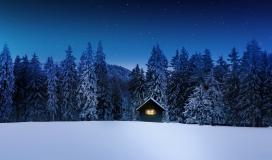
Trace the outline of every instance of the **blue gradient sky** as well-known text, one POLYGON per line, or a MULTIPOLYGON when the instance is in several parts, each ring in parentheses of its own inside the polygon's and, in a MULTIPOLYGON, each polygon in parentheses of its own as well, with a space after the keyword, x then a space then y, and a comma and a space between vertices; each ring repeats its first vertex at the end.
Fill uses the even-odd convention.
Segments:
POLYGON ((66 0, 49 1, 41 0, 2 0, 0 3, 0 46, 7 42, 14 57, 16 55, 31 54, 35 51, 39 56, 41 61, 45 61, 48 56, 53 56, 56 61, 61 61, 65 56, 65 50, 70 43, 74 51, 74 55, 79 59, 79 57, 86 46, 87 42, 91 42, 95 48, 98 41, 102 40, 108 63, 120 65, 132 69, 137 63, 144 67, 150 54, 153 45, 159 43, 166 56, 170 59, 174 54, 176 49, 180 49, 183 46, 191 52, 202 51, 206 48, 211 50, 214 60, 220 55, 226 56, 230 51, 233 46, 237 47, 240 53, 244 50, 246 43, 253 38, 259 42, 262 48, 270 52, 272 51, 272 3, 264 0, 255 1, 241 0, 233 1, 235 0, 212 0, 202 1, 198 0, 174 1, 162 1, 158 0, 146 1, 142 0, 134 1, 130 0, 126 1, 122 0, 109 1, 103 0, 78 0, 66 0))

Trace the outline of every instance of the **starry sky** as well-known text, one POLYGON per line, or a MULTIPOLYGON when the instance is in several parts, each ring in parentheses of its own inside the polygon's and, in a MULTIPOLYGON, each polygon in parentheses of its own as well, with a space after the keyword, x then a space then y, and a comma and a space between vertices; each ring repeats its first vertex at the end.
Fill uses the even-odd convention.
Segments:
POLYGON ((41 61, 44 62, 48 56, 52 56, 57 61, 61 61, 65 56, 65 51, 69 43, 72 47, 77 61, 88 42, 91 42, 95 50, 98 41, 101 40, 103 44, 106 57, 108 63, 120 65, 130 69, 138 63, 143 67, 145 67, 153 45, 159 44, 165 54, 170 59, 175 54, 175 50, 184 46, 190 53, 201 52, 206 48, 210 49, 214 59, 221 55, 226 57, 230 51, 232 47, 236 47, 241 54, 243 52, 248 41, 255 39, 258 41, 262 48, 270 52, 272 51, 272 3, 268 0, 177 0, 175 1, 167 0, 70 0, 0 0, 0 45, 7 43, 13 56, 27 54, 32 55, 35 51, 39 56, 41 61))

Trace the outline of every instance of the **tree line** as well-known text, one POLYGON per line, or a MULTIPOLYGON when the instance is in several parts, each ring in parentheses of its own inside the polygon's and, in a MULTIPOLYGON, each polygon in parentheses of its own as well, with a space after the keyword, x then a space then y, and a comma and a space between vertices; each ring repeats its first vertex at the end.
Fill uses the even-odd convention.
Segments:
POLYGON ((175 55, 171 60, 169 66, 166 58, 159 47, 155 46, 152 51, 151 56, 148 61, 146 75, 138 65, 132 70, 130 84, 131 102, 135 107, 144 102, 145 98, 151 96, 168 109, 164 116, 166 121, 173 121, 182 123, 186 123, 214 125, 247 126, 270 126, 272 122, 272 55, 261 49, 256 41, 253 40, 247 44, 245 52, 240 56, 234 47, 228 55, 227 62, 221 55, 218 59, 215 64, 212 60, 210 50, 206 49, 203 53, 199 53, 189 54, 185 48, 176 51, 175 55))
POLYGON ((14 63, 13 62, 7 45, 5 45, 0 57, 1 62, 0 71, 0 88, 1 92, 0 99, 0 116, 1 122, 22 121, 55 121, 59 120, 63 121, 80 120, 120 120, 122 117, 122 99, 120 89, 117 83, 113 89, 109 89, 107 70, 102 44, 100 42, 96 52, 93 51, 90 42, 80 57, 80 63, 77 65, 70 45, 66 51, 66 57, 60 64, 54 63, 53 58, 49 57, 44 65, 41 64, 36 54, 33 54, 29 61, 27 54, 24 57, 16 56, 14 63))
POLYGON ((206 49, 201 53, 190 54, 185 48, 176 51, 169 64, 167 59, 158 45, 154 46, 147 64, 146 72, 138 65, 131 71, 128 86, 128 95, 124 95, 120 87, 119 77, 109 80, 107 65, 101 41, 94 52, 89 42, 80 59, 79 64, 76 63, 71 46, 67 47, 65 59, 58 64, 54 62, 51 56, 43 66, 35 53, 30 60, 27 55, 22 57, 16 56, 14 63, 6 44, 0 56, 0 122, 25 121, 49 121, 104 120, 137 120, 137 114, 135 109, 147 99, 151 97, 163 105, 166 109, 164 116, 164 121, 216 125, 247 126, 268 126, 272 124, 272 55, 262 50, 254 39, 247 44, 245 52, 240 56, 234 47, 230 53, 227 60, 220 56, 215 64, 211 57, 210 50, 206 49))

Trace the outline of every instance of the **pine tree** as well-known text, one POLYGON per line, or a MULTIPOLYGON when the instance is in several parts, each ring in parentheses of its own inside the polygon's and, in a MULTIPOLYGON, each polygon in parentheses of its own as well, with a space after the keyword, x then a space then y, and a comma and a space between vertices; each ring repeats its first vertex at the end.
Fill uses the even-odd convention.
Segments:
POLYGON ((21 94, 20 91, 21 90, 20 87, 21 79, 20 81, 22 74, 21 76, 22 64, 22 59, 17 55, 14 62, 14 73, 15 85, 14 89, 15 88, 14 92, 15 92, 13 97, 13 101, 15 106, 16 117, 16 121, 20 121, 20 119, 22 118, 21 103, 22 105, 21 100, 23 99, 21 94))
POLYGON ((96 90, 97 92, 96 85, 96 78, 94 64, 93 53, 92 48, 90 43, 88 43, 87 49, 84 51, 80 59, 79 70, 79 76, 80 82, 79 86, 78 95, 80 111, 80 119, 85 120, 94 120, 97 118, 96 113, 96 107, 97 101, 96 90))
POLYGON ((7 45, 5 45, 2 52, 0 56, 0 122, 5 122, 12 121, 14 118, 15 114, 13 114, 15 110, 14 109, 13 103, 14 83, 13 63, 11 58, 9 49, 8 49, 7 45))
POLYGON ((217 81, 214 78, 212 72, 211 74, 205 82, 205 83, 197 87, 196 88, 191 96, 189 97, 188 102, 185 106, 185 110, 184 115, 186 118, 186 123, 197 123, 202 125, 205 124, 216 125, 220 125, 225 124, 226 116, 225 114, 227 110, 223 102, 223 96, 217 81))
POLYGON ((33 54, 33 56, 30 62, 29 67, 29 72, 30 70, 29 76, 30 78, 27 87, 28 95, 27 99, 26 118, 27 121, 35 121, 46 120, 46 93, 46 87, 45 83, 46 79, 45 75, 41 68, 41 63, 40 63, 36 54, 33 54))
POLYGON ((64 104, 64 99, 65 99, 64 97, 62 85, 63 83, 63 68, 59 65, 56 64, 55 66, 56 72, 56 88, 57 104, 58 108, 57 109, 57 114, 58 120, 62 120, 63 118, 63 114, 61 113, 65 112, 63 110, 64 108, 60 106, 63 106, 64 104))
POLYGON ((185 122, 190 124, 195 123, 203 125, 204 124, 211 124, 212 117, 211 116, 211 106, 210 101, 207 100, 207 95, 203 86, 201 85, 197 87, 196 87, 192 95, 189 96, 188 102, 185 106, 184 117, 186 118, 185 122))
POLYGON ((266 106, 268 109, 269 121, 269 125, 272 126, 272 91, 271 93, 272 87, 272 55, 271 52, 268 56, 268 60, 267 77, 266 81, 265 85, 266 83, 264 90, 265 95, 266 93, 267 98, 267 102, 266 106))
POLYGON ((99 42, 96 54, 95 71, 97 79, 97 116, 98 120, 108 120, 112 119, 112 113, 111 115, 112 109, 110 102, 111 102, 110 97, 109 89, 108 76, 107 66, 105 60, 105 56, 101 42, 99 42))
POLYGON ((113 120, 121 120, 123 111, 122 102, 123 102, 122 100, 122 96, 120 87, 118 83, 118 81, 121 81, 117 79, 119 78, 114 77, 113 79, 112 96, 112 108, 113 106, 112 112, 113 116, 113 120))
POLYGON ((217 61, 217 64, 214 69, 214 74, 215 78, 219 83, 220 87, 222 88, 223 83, 225 78, 226 78, 226 74, 228 73, 228 65, 226 61, 224 60, 222 56, 221 55, 217 61))
POLYGON ((252 41, 247 45, 247 49, 243 56, 241 67, 241 75, 240 73, 241 86, 238 105, 237 106, 241 110, 239 113, 241 120, 241 125, 246 126, 261 126, 262 124, 262 116, 261 112, 263 107, 261 103, 262 102, 260 93, 261 81, 259 71, 259 66, 258 68, 261 52, 260 48, 258 45, 256 41, 252 41))
POLYGON ((47 84, 47 103, 48 119, 54 121, 58 119, 57 114, 58 105, 57 102, 57 85, 56 68, 52 57, 48 57, 48 58, 47 62, 45 66, 47 81, 46 80, 47 84))
POLYGON ((26 119, 26 118, 27 98, 29 93, 27 88, 29 80, 30 73, 29 66, 29 61, 27 55, 24 55, 20 61, 20 59, 19 55, 15 60, 14 68, 15 86, 14 101, 16 109, 16 120, 19 121, 25 121, 26 119))
POLYGON ((190 81, 191 85, 193 88, 199 86, 203 81, 203 77, 202 60, 202 55, 200 53, 196 53, 192 55, 189 60, 189 63, 191 75, 190 81))
POLYGON ((213 68, 213 59, 212 61, 210 50, 206 49, 205 48, 204 54, 202 56, 202 71, 203 69, 202 79, 205 79, 207 75, 208 76, 209 76, 213 68))
POLYGON ((63 100, 63 104, 61 107, 62 120, 78 120, 79 118, 79 114, 77 108, 77 97, 78 79, 76 67, 75 58, 72 54, 72 50, 71 46, 68 46, 68 48, 66 52, 66 57, 64 61, 63 60, 61 64, 62 70, 62 76, 61 74, 62 79, 61 83, 63 100))
POLYGON ((167 99, 166 95, 167 83, 167 78, 168 70, 167 72, 168 63, 166 58, 162 52, 159 46, 158 45, 152 48, 151 56, 148 61, 147 67, 146 80, 147 96, 151 97, 157 101, 165 106, 166 108, 165 116, 164 116, 166 121, 169 119, 168 114, 167 99))
POLYGON ((168 103, 169 109, 168 108, 169 116, 169 120, 172 121, 177 121, 178 119, 178 115, 180 110, 180 104, 176 104, 179 99, 176 98, 179 96, 180 90, 180 85, 182 85, 183 84, 179 84, 180 76, 180 70, 181 66, 180 61, 180 55, 178 50, 177 49, 176 54, 171 60, 170 65, 173 69, 172 73, 171 71, 168 79, 167 88, 167 93, 166 91, 168 103))
POLYGON ((271 69, 269 65, 268 53, 264 52, 260 54, 260 61, 258 65, 259 70, 260 84, 260 91, 261 103, 261 118, 262 116, 261 126, 269 126, 272 119, 272 106, 270 97, 269 97, 271 90, 268 90, 272 87, 270 85, 272 84, 271 81, 271 77, 269 77, 270 75, 271 69))
POLYGON ((184 106, 187 99, 191 92, 190 73, 189 58, 188 52, 184 49, 186 48, 182 48, 181 53, 180 55, 178 51, 171 61, 171 65, 173 69, 168 79, 167 92, 168 101, 169 109, 169 119, 172 121, 183 121, 183 117, 182 114, 184 111, 184 106))
POLYGON ((212 115, 212 125, 221 125, 225 124, 227 119, 227 115, 229 114, 229 108, 225 105, 223 97, 223 94, 220 87, 220 83, 216 80, 214 76, 213 71, 211 71, 211 74, 208 79, 206 83, 206 87, 208 87, 208 92, 209 100, 211 101, 212 115))
POLYGON ((142 104, 143 102, 144 104, 145 92, 145 78, 143 69, 140 69, 139 65, 137 64, 135 68, 132 71, 130 75, 129 88, 130 97, 131 105, 132 106, 131 109, 132 119, 135 120, 136 120, 137 115, 136 114, 136 108, 142 104))
POLYGON ((228 73, 227 71, 226 77, 223 82, 224 83, 223 85, 224 101, 230 110, 230 112, 227 123, 230 125, 239 125, 240 121, 238 113, 239 113, 239 109, 237 106, 237 105, 239 101, 238 97, 240 93, 240 81, 239 76, 240 72, 239 68, 240 64, 240 60, 238 54, 238 53, 234 47, 229 55, 229 59, 228 59, 230 63, 228 73))

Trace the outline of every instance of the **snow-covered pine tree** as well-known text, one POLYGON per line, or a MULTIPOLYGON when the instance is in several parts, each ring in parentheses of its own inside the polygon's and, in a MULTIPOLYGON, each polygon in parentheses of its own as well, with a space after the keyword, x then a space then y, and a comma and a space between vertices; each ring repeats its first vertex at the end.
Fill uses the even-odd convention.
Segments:
POLYGON ((105 60, 105 55, 103 51, 102 43, 100 41, 98 44, 97 53, 96 51, 95 71, 97 79, 97 116, 98 120, 111 120, 112 118, 112 108, 110 102, 111 102, 110 97, 109 86, 108 79, 108 75, 107 66, 105 60))
POLYGON ((183 122, 184 118, 183 120, 184 105, 188 97, 191 93, 190 72, 189 59, 189 55, 185 48, 182 48, 180 55, 178 51, 177 51, 175 56, 172 58, 171 63, 173 70, 170 74, 169 78, 168 79, 167 92, 169 111, 169 120, 172 121, 178 121, 183 122))
POLYGON ((47 119, 46 114, 46 85, 45 80, 46 82, 46 77, 41 67, 41 63, 40 63, 36 54, 34 53, 29 65, 29 72, 30 70, 29 77, 29 81, 27 87, 28 95, 27 99, 26 118, 27 121, 36 121, 45 120, 47 119))
POLYGON ((260 56, 262 52, 256 41, 251 41, 247 46, 246 53, 245 51, 242 59, 240 79, 241 83, 239 99, 237 106, 240 110, 239 114, 240 116, 241 122, 240 120, 240 125, 245 126, 261 126, 262 124, 262 116, 261 112, 263 107, 261 102, 262 102, 260 94, 261 84, 259 65, 260 60, 260 56))
POLYGON ((47 104, 48 120, 52 120, 53 121, 58 120, 57 113, 58 108, 57 99, 57 83, 56 68, 52 57, 48 57, 47 61, 45 65, 45 68, 47 80, 47 104))
POLYGON ((230 62, 229 69, 227 73, 223 82, 223 86, 224 100, 225 103, 228 107, 230 112, 229 113, 227 123, 230 125, 239 125, 240 121, 239 116, 239 109, 237 106, 239 100, 238 98, 240 91, 240 81, 239 77, 240 71, 239 67, 240 65, 240 60, 238 54, 238 53, 234 47, 231 52, 228 57, 229 57, 228 61, 230 62))
POLYGON ((14 111, 15 111, 13 103, 14 83, 13 63, 12 60, 9 49, 6 44, 5 44, 2 52, 0 56, 0 122, 4 122, 13 121, 15 117, 14 111))
POLYGON ((137 64, 135 68, 132 71, 130 75, 129 88, 130 97, 131 107, 131 111, 132 119, 135 120, 136 120, 137 117, 136 112, 136 108, 139 106, 143 103, 144 103, 145 93, 145 78, 143 69, 140 69, 139 65, 137 64))
POLYGON ((77 108, 77 97, 78 79, 76 67, 75 58, 72 54, 72 50, 71 46, 68 46, 68 48, 66 51, 66 57, 63 62, 62 60, 61 67, 62 74, 61 77, 62 77, 61 84, 62 89, 61 89, 63 100, 62 98, 63 104, 59 107, 61 107, 61 120, 78 120, 79 118, 79 114, 77 108))
POLYGON ((207 95, 205 92, 204 86, 203 85, 199 85, 201 86, 196 87, 193 93, 194 94, 191 94, 188 100, 188 102, 185 106, 184 116, 186 119, 185 118, 185 123, 192 124, 202 124, 200 125, 207 124, 211 124, 211 119, 212 121, 211 114, 211 110, 210 105, 211 107, 210 101, 207 100, 207 95))
POLYGON ((169 120, 167 102, 166 92, 167 86, 167 76, 168 72, 167 70, 168 66, 168 62, 165 56, 162 52, 158 44, 157 46, 153 47, 151 54, 151 56, 148 61, 147 67, 146 80, 146 86, 147 92, 146 96, 151 97, 153 98, 164 106, 165 106, 166 110, 165 115, 164 113, 164 118, 167 122, 169 120))
POLYGON ((178 50, 177 50, 175 55, 171 60, 170 65, 173 69, 170 73, 168 77, 167 90, 166 89, 167 100, 169 108, 168 107, 169 120, 172 121, 177 121, 178 119, 178 115, 180 107, 176 102, 178 100, 177 97, 180 92, 180 87, 178 86, 182 85, 178 83, 180 78, 179 72, 181 67, 180 60, 180 55, 178 50))
MULTIPOLYGON (((127 121, 131 121, 133 120, 132 109, 133 106, 131 104, 130 98, 128 93, 121 92, 122 94, 121 93, 122 97, 121 96, 122 100, 122 120, 127 121)), ((122 89, 121 90, 122 92, 122 89)))
POLYGON ((195 123, 203 125, 204 124, 216 125, 220 125, 225 124, 225 112, 227 111, 224 104, 223 100, 223 96, 217 81, 214 78, 212 73, 205 82, 196 88, 190 97, 189 96, 188 102, 185 106, 185 110, 184 115, 186 119, 185 122, 188 123, 195 123))
POLYGON ((112 84, 113 82, 112 91, 112 99, 111 97, 112 103, 112 112, 113 120, 120 120, 122 119, 123 109, 122 105, 123 101, 122 100, 122 96, 120 86, 118 82, 119 81, 121 81, 116 77, 114 77, 112 81, 113 81, 112 84))
POLYGON ((212 113, 212 125, 221 125, 225 124, 227 119, 227 115, 229 114, 229 110, 227 106, 224 103, 223 94, 220 87, 220 83, 216 80, 214 76, 213 71, 211 71, 211 73, 206 82, 206 87, 208 87, 208 96, 211 103, 212 113))
POLYGON ((80 59, 79 68, 79 80, 80 82, 78 92, 78 100, 80 112, 80 119, 83 120, 93 120, 97 119, 96 110, 97 99, 96 92, 97 91, 96 86, 96 77, 94 65, 94 61, 92 47, 90 43, 89 42, 86 49, 82 54, 82 55, 80 59))
POLYGON ((64 103, 64 99, 65 99, 64 97, 62 85, 63 83, 63 74, 61 65, 55 64, 56 74, 57 79, 56 84, 57 84, 56 87, 57 103, 58 108, 57 109, 57 116, 59 120, 62 120, 63 118, 62 113, 64 112, 63 109, 65 108, 61 107, 64 103))

